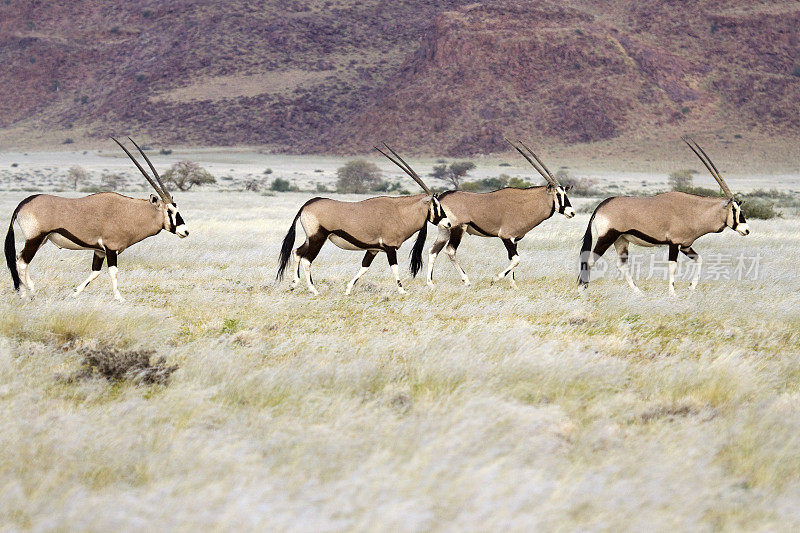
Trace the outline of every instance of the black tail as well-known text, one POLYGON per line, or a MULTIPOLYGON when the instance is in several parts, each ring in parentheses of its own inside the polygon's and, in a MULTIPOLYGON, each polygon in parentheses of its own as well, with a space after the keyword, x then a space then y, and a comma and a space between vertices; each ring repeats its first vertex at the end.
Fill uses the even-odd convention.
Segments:
POLYGON ((423 263, 422 256, 427 234, 427 219, 425 223, 418 233, 417 239, 412 249, 410 256, 411 261, 410 264, 410 269, 413 277, 415 277, 422 267, 423 263))
POLYGON ((5 254, 7 265, 10 270, 15 291, 20 289, 20 280, 16 262, 16 252, 13 226, 19 210, 19 206, 13 213, 5 241, 5 254))
POLYGON ((282 243, 279 260, 279 265, 276 280, 282 280, 283 276, 291 254, 295 239, 296 233, 296 224, 304 209, 310 204, 324 198, 316 197, 306 202, 298 211, 282 243))
POLYGON ((279 263, 276 279, 280 280, 282 279, 292 251, 296 235, 296 223, 302 212, 303 206, 297 213, 282 243, 280 254, 279 263))
POLYGON ((588 262, 591 256, 592 244, 592 223, 599 208, 605 202, 601 202, 594 211, 591 216, 587 225, 587 228, 583 238, 580 259, 580 271, 578 279, 578 284, 581 286, 587 286, 589 282, 590 276, 589 266, 588 262))

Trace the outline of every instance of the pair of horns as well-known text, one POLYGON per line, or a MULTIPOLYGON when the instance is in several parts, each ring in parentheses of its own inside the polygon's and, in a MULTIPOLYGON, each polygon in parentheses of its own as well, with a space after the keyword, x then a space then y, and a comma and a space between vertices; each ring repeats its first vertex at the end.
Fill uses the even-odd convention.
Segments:
POLYGON ((395 159, 376 146, 374 148, 398 166, 413 179, 415 180, 428 195, 433 196, 432 192, 425 184, 413 169, 390 147, 384 142, 383 145, 398 159, 395 159))
POLYGON ((505 140, 521 154, 540 174, 548 183, 554 187, 558 187, 559 183, 558 182, 550 171, 532 150, 520 140, 518 141, 520 145, 526 149, 541 166, 541 168, 533 161, 529 155, 524 152, 521 148, 505 137, 505 140))
POLYGON ((147 163, 153 174, 155 182, 147 173, 126 147, 115 138, 111 137, 124 151, 159 195, 164 202, 169 203, 173 203, 172 197, 163 184, 157 171, 152 163, 135 141, 129 137, 128 138, 134 145, 136 147, 147 163))
POLYGON ((692 139, 688 135, 681 138, 693 151, 704 164, 715 179, 728 199, 732 199, 734 196, 727 184, 710 158, 700 146, 692 139))

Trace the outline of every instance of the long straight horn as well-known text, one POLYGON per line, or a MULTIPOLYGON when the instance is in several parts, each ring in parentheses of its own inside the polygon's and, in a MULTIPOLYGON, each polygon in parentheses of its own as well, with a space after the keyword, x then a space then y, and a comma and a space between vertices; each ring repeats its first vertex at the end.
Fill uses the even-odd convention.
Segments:
POLYGON ((540 174, 549 184, 554 185, 553 181, 527 154, 509 139, 505 138, 505 140, 523 156, 540 174))
POLYGON ((547 173, 550 179, 549 181, 555 186, 559 186, 558 182, 555 177, 552 173, 546 166, 540 158, 526 145, 520 140, 519 142, 536 160, 547 173))
POLYGON ((128 151, 126 147, 115 138, 111 137, 113 141, 117 143, 124 151, 133 162, 153 188, 165 202, 170 200, 168 200, 158 186, 129 151, 128 151))
POLYGON ((700 159, 718 183, 726 197, 730 199, 734 197, 732 192, 711 160, 703 150, 694 140, 687 136, 682 138, 682 139, 700 159), (694 146, 689 142, 690 140, 694 145, 694 146))
POLYGON ((159 185, 162 192, 168 199, 170 203, 172 203, 172 199, 171 195, 161 180, 159 175, 154 166, 142 149, 139 146, 132 138, 128 137, 128 138, 136 147, 148 164, 156 180, 159 185))
POLYGON ((375 149, 399 167, 420 185, 423 190, 429 195, 433 196, 432 190, 430 190, 413 170, 410 166, 403 166, 407 165, 397 153, 384 143, 384 146, 394 154, 403 164, 386 153, 378 147, 374 146, 375 149))

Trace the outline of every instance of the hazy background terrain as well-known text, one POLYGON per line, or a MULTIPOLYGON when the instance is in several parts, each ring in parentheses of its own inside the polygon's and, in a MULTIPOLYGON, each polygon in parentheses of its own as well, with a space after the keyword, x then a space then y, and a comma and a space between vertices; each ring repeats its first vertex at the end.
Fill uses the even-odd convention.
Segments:
POLYGON ((800 3, 795 1, 518 1, 344 0, 135 2, 0 0, 0 213, 6 221, 21 200, 37 192, 74 196, 109 188, 140 199, 153 192, 109 136, 134 136, 162 173, 181 160, 198 162, 217 182, 174 195, 191 233, 185 240, 162 231, 119 256, 121 303, 113 301, 106 271, 76 299, 71 290, 88 276, 92 254, 43 246, 30 267, 38 295, 25 301, 14 295, 8 273, 0 279, 0 531, 189 529, 337 531, 342 530, 797 530, 800 526, 800 230, 800 3), (465 178, 474 185, 504 177, 543 182, 518 155, 505 149, 503 135, 528 141, 552 169, 584 186, 574 220, 554 215, 520 242, 519 290, 489 280, 509 263, 500 240, 466 236, 458 257, 475 285, 466 289, 443 253, 437 262, 435 292, 408 275, 408 243, 399 255, 406 295, 398 295, 384 256, 379 256, 349 298, 343 294, 363 255, 326 244, 312 267, 319 297, 275 281, 279 246, 299 206, 315 195, 358 201, 367 195, 335 194, 337 170, 356 154, 379 165, 386 183, 416 194, 418 186, 370 148, 382 140, 399 149, 432 187, 449 188, 430 174, 436 165, 469 160, 477 165, 465 178), (670 173, 682 171, 713 193, 717 185, 679 137, 689 132, 706 148, 735 191, 773 217, 749 220, 753 233, 745 238, 729 230, 702 238, 695 247, 707 263, 697 292, 687 291, 692 269, 681 259, 676 299, 667 297, 665 251, 632 247, 632 263, 644 295, 632 296, 608 253, 586 295, 578 295, 576 284, 579 244, 593 207, 605 196, 667 191, 670 173))
POLYGON ((72 141, 83 144, 105 143, 109 134, 136 134, 147 142, 187 145, 248 145, 290 153, 361 153, 385 139, 404 150, 433 155, 457 156, 506 150, 501 135, 523 136, 538 146, 576 145, 575 152, 587 158, 622 154, 661 159, 672 154, 662 144, 684 133, 716 133, 722 145, 797 168, 797 139, 800 132, 800 5, 795 1, 708 0, 690 3, 655 0, 509 1, 343 0, 122 2, 9 0, 0 4, 0 64, 4 65, 0 90, 0 146, 26 148, 72 141), (599 148, 580 149, 591 142, 604 142, 599 148))

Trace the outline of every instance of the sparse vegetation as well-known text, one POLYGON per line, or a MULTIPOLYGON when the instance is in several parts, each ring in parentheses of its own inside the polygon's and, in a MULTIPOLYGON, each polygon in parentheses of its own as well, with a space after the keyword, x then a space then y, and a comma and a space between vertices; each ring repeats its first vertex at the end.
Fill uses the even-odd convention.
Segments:
POLYGON ((669 174, 668 179, 668 183, 672 190, 685 191, 693 187, 694 171, 686 169, 675 171, 669 174))
POLYGON ((119 174, 115 173, 104 173, 101 178, 100 190, 107 191, 115 191, 119 190, 123 187, 125 182, 124 177, 119 174))
POLYGON ((337 170, 337 191, 340 193, 364 193, 372 191, 376 191, 385 186, 382 178, 382 174, 379 167, 373 163, 362 159, 358 159, 349 161, 337 170))
POLYGON ((173 151, 171 150, 173 149, 161 148, 159 152, 162 155, 171 155, 173 151))
POLYGON ((445 180, 454 189, 458 190, 467 174, 477 166, 472 161, 458 161, 450 164, 449 166, 445 163, 438 164, 434 166, 430 175, 435 178, 445 180))
POLYGON ((88 176, 87 172, 83 167, 79 166, 72 166, 68 171, 66 181, 68 186, 75 190, 77 190, 79 186, 87 181, 88 176))
POLYGON ((212 174, 196 163, 189 161, 181 161, 173 165, 168 171, 163 174, 162 179, 168 187, 171 185, 182 191, 188 190, 195 186, 199 186, 216 183, 216 180, 212 174))
POLYGON ((287 180, 280 178, 275 178, 270 186, 270 190, 277 192, 288 192, 293 190, 292 184, 287 180))
POLYGON ((579 177, 572 176, 566 169, 559 169, 554 175, 560 185, 571 188, 568 195, 578 197, 599 196, 604 193, 596 187, 597 180, 593 178, 579 177))
POLYGON ((102 346, 98 348, 85 348, 79 351, 82 357, 81 369, 66 378, 67 383, 83 380, 100 378, 115 382, 129 381, 139 385, 166 385, 174 371, 178 369, 178 365, 167 365, 164 357, 153 360, 155 352, 151 350, 126 350, 110 346, 102 346))

